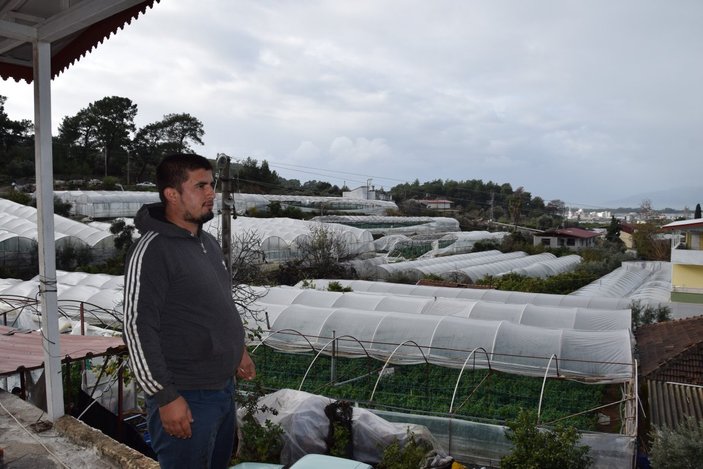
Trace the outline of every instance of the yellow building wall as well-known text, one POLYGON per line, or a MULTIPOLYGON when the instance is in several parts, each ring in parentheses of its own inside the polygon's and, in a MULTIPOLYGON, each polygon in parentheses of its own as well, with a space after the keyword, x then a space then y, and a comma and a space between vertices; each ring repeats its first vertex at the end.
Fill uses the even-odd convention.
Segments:
POLYGON ((679 287, 703 289, 703 266, 675 264, 672 267, 672 286, 675 288, 679 287))

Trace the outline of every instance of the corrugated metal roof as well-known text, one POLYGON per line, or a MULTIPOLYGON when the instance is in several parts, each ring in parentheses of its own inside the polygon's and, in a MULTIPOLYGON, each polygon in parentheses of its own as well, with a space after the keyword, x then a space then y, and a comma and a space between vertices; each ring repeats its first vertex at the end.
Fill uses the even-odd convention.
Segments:
POLYGON ((665 426, 673 428, 691 416, 698 420, 703 420, 703 387, 669 382, 647 380, 647 385, 649 392, 649 405, 650 419, 652 424, 659 427, 665 426))
MULTIPOLYGON (((0 326, 0 376, 14 374, 20 371, 41 368, 44 364, 44 353, 41 333, 37 331, 19 331, 12 327, 0 326)), ((68 358, 74 360, 96 356, 126 352, 126 347, 120 337, 87 336, 69 335, 62 334, 59 337, 62 360, 68 358)))

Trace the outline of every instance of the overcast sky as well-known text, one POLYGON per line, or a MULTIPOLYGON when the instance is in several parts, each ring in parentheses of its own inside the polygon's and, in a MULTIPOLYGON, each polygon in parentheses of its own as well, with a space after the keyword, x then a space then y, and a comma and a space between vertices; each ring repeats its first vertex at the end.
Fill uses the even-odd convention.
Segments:
MULTIPOLYGON (((104 96, 125 96, 138 105, 137 127, 156 121, 169 113, 189 113, 204 122, 205 145, 196 151, 213 159, 220 152, 238 158, 264 159, 284 178, 323 180, 353 188, 372 180, 373 185, 387 189, 401 182, 477 179, 522 186, 534 196, 593 207, 631 197, 649 196, 657 209, 656 194, 671 193, 679 188, 699 190, 703 173, 703 1, 605 0, 574 1, 422 0, 298 1, 224 0, 164 0, 52 81, 54 125, 104 96)), ((6 111, 12 119, 32 119, 32 85, 0 82, 0 94, 7 96, 6 111)))

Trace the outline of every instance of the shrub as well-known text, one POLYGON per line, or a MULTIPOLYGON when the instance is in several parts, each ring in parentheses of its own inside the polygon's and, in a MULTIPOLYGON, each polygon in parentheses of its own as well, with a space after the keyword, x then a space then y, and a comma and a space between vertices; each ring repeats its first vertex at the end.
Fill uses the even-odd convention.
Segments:
POLYGON ((349 286, 345 287, 338 281, 330 281, 328 284, 327 289, 328 291, 337 292, 351 292, 352 290, 353 289, 349 286))
POLYGON ((657 305, 656 307, 648 304, 643 306, 639 300, 636 300, 631 303, 630 307, 632 311, 632 329, 635 330, 640 326, 657 322, 663 322, 671 319, 671 308, 665 305, 657 305))
POLYGON ((28 193, 12 189, 4 197, 6 199, 19 204, 28 206, 32 204, 33 200, 32 196, 28 193))
POLYGON ((655 429, 651 435, 653 440, 650 454, 653 467, 660 469, 674 468, 679 469, 689 469, 700 468, 703 460, 703 421, 696 421, 692 416, 685 421, 681 423, 673 429, 666 427, 655 429))
POLYGON ((265 394, 259 382, 255 380, 254 384, 255 388, 253 392, 245 393, 239 392, 234 395, 239 407, 245 409, 245 413, 242 419, 241 432, 243 437, 239 442, 239 448, 234 462, 243 461, 275 463, 279 463, 283 444, 282 436, 284 432, 280 425, 273 423, 270 419, 266 419, 263 424, 259 423, 256 417, 257 412, 265 413, 269 412, 273 415, 277 415, 278 411, 265 405, 259 406, 258 399, 265 394))
POLYGON ((577 444, 580 436, 574 427, 557 426, 554 430, 540 430, 536 424, 536 414, 532 412, 521 410, 516 419, 507 422, 506 436, 514 445, 513 453, 503 457, 500 464, 501 469, 585 469, 591 466, 592 458, 588 456, 589 446, 577 444))
POLYGON ((421 467, 426 455, 432 448, 428 442, 416 439, 414 434, 408 429, 408 438, 403 446, 397 439, 385 448, 381 460, 377 466, 377 469, 398 469, 417 468, 421 467))

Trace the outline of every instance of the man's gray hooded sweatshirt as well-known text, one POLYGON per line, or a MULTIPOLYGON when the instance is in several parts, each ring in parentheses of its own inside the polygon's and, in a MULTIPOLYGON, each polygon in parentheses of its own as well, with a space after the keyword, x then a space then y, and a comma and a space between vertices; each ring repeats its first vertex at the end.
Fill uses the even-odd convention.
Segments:
POLYGON ((234 377, 243 353, 244 341, 243 326, 231 294, 230 280, 221 248, 214 237, 200 228, 198 236, 165 220, 163 204, 157 203, 143 206, 136 215, 135 224, 142 236, 131 248, 126 259, 124 311, 124 335, 137 381, 148 395, 154 396, 160 407, 179 397, 178 390, 209 389, 222 389, 230 378, 234 377))

